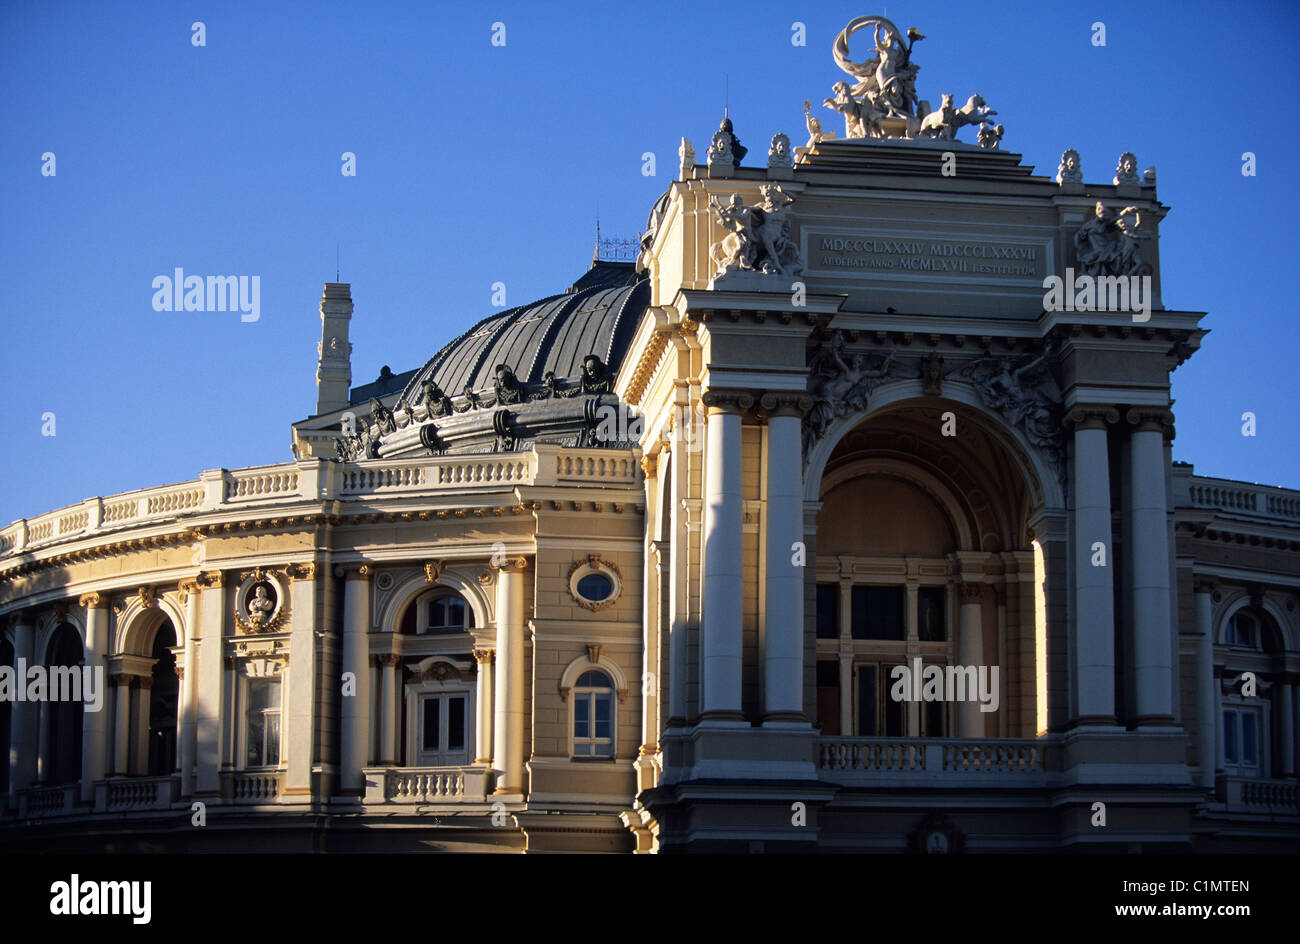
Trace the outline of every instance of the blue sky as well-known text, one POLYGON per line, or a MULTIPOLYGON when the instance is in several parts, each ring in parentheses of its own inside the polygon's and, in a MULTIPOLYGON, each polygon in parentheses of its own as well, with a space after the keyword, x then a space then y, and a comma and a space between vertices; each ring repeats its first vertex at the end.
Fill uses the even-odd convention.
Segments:
POLYGON ((675 171, 678 138, 691 137, 701 155, 720 117, 728 84, 731 117, 753 163, 777 130, 803 140, 802 100, 820 101, 841 76, 829 53, 835 35, 853 16, 879 12, 928 36, 916 49, 920 97, 981 92, 1008 128, 1003 146, 1050 176, 1064 147, 1080 150, 1086 180, 1108 182, 1122 150, 1159 169, 1159 198, 1173 209, 1161 228, 1165 305, 1209 313, 1203 349, 1175 373, 1176 458, 1194 462, 1199 473, 1300 487, 1294 355, 1297 189, 1298 7, 1287 4, 816 3, 723 4, 143 3, 7 2, 0 15, 0 271, 6 291, 0 413, 8 422, 0 484, 0 524, 94 496, 196 477, 201 470, 288 460, 289 424, 312 411, 321 283, 334 280, 336 242, 357 307, 352 326, 354 385, 418 365, 464 327, 491 311, 491 283, 504 281, 511 306, 561 290, 587 267, 598 205, 604 235, 635 235, 675 171), (252 324, 229 312, 154 312, 152 279, 179 266, 189 273, 260 275, 261 317, 252 324), (1241 436, 1241 413, 1257 414, 1258 436, 1241 436), (357 177, 340 174, 342 152, 356 153, 357 177), (643 151, 657 154, 657 177, 641 175, 643 151), (1242 152, 1256 153, 1257 177, 1242 176, 1242 152), (206 48, 190 44, 193 21, 206 24, 206 48), (57 176, 40 175, 42 153, 55 153, 57 176), (1107 46, 1091 45, 1093 21, 1105 22, 1107 46), (791 45, 793 22, 806 23, 807 46, 791 45), (506 46, 491 45, 493 21, 506 23, 506 46), (56 436, 42 436, 44 413, 55 413, 56 436))

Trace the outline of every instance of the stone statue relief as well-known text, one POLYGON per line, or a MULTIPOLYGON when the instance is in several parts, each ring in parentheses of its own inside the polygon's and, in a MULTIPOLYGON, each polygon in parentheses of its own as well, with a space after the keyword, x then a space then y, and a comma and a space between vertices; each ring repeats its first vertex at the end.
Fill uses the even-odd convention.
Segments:
POLYGON ((1039 450, 1057 470, 1059 475, 1063 474, 1060 419, 1062 395, 1049 367, 1053 351, 1050 342, 1039 355, 1024 354, 1007 357, 985 356, 966 363, 947 375, 966 380, 973 385, 983 403, 1003 416, 1011 426, 1021 428, 1032 445, 1039 450))
POLYGON ((1141 181, 1138 175, 1136 156, 1131 152, 1124 152, 1119 158, 1113 182, 1114 185, 1128 185, 1139 186, 1141 181))
POLYGON ((791 168, 793 161, 790 140, 788 136, 783 133, 777 133, 772 138, 769 150, 767 166, 770 168, 777 167, 791 168))
POLYGON ((729 118, 724 117, 717 132, 713 136, 712 142, 708 152, 708 165, 738 165, 747 153, 747 149, 742 146, 734 133, 732 123, 729 118))
POLYGON ((499 405, 523 403, 523 389, 510 367, 504 364, 496 364, 494 371, 494 384, 495 402, 499 405))
POLYGON ((736 271, 752 271, 770 275, 796 276, 804 271, 798 247, 793 238, 789 208, 794 200, 777 185, 767 184, 760 188, 763 198, 756 206, 746 206, 739 195, 733 193, 725 205, 712 195, 709 201, 727 234, 710 248, 711 258, 716 266, 715 279, 736 271))
POLYGON ((1152 273, 1152 267, 1143 261, 1139 249, 1138 232, 1141 220, 1137 207, 1126 207, 1113 214, 1109 213, 1102 202, 1097 201, 1093 218, 1086 221, 1075 234, 1076 265, 1081 274, 1115 276, 1146 275, 1152 273))
POLYGON ((1058 184, 1077 183, 1083 183, 1083 176, 1081 170, 1080 156, 1077 150, 1071 148, 1063 152, 1056 177, 1058 184))
MULTIPOLYGON (((987 121, 995 113, 978 94, 971 96, 963 108, 953 108, 952 95, 946 93, 942 107, 932 112, 928 102, 918 98, 915 82, 919 67, 910 60, 914 44, 926 37, 914 28, 908 30, 905 36, 884 16, 864 16, 852 20, 837 37, 832 52, 837 65, 852 78, 853 84, 841 80, 832 87, 833 97, 825 99, 824 105, 844 115, 846 138, 915 138, 921 136, 952 140, 959 129, 967 125, 981 126, 982 147, 995 148, 1006 130, 987 121), (862 62, 853 62, 849 57, 849 42, 854 33, 869 29, 873 40, 872 57, 862 62)), ((809 115, 810 147, 819 141, 820 127, 814 132, 809 115)))

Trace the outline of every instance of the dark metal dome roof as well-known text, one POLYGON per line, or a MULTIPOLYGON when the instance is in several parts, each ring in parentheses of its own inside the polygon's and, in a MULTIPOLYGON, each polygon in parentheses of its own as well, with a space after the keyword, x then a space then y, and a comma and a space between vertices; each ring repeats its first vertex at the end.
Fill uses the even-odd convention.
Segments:
POLYGON ((569 292, 486 317, 439 351, 412 378, 406 389, 406 400, 417 403, 424 382, 430 380, 453 397, 468 386, 475 391, 491 388, 497 364, 509 367, 521 383, 540 384, 549 371, 558 379, 580 377, 584 357, 594 354, 602 360, 611 376, 618 372, 649 299, 649 281, 639 280, 631 263, 595 262, 569 292))

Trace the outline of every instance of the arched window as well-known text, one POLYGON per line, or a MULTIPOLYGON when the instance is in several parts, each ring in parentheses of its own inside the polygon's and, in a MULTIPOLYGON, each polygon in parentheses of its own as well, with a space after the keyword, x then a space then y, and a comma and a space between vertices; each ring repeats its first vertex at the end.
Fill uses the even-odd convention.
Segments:
POLYGON ((579 677, 572 691, 572 712, 573 756, 577 758, 613 758, 615 741, 614 688, 607 675, 600 671, 588 670, 579 677))
POLYGON ((1281 635, 1272 618, 1261 606, 1244 606, 1233 612, 1222 629, 1221 645, 1228 650, 1224 655, 1224 676, 1230 683, 1223 696, 1220 723, 1224 774, 1229 777, 1256 778, 1279 776, 1282 768, 1284 726, 1280 723, 1278 712, 1291 709, 1282 706, 1279 682, 1284 676, 1281 635), (1243 689, 1247 672, 1255 677, 1255 694, 1249 694, 1243 689))
POLYGON ((401 631, 406 634, 419 635, 441 635, 465 632, 474 626, 473 610, 461 595, 451 588, 439 587, 421 596, 407 610, 403 617, 401 631))
POLYGON ((175 654, 170 650, 176 645, 176 634, 170 621, 166 621, 158 629, 155 635, 152 653, 154 660, 150 693, 148 757, 148 776, 163 776, 171 774, 176 766, 176 746, 179 682, 176 672, 175 654))
POLYGON ((49 711, 48 738, 41 756, 49 759, 49 767, 42 779, 49 784, 65 784, 77 781, 81 774, 83 699, 81 669, 84 659, 84 649, 81 637, 73 626, 63 623, 54 633, 47 648, 48 685, 42 710, 49 711))

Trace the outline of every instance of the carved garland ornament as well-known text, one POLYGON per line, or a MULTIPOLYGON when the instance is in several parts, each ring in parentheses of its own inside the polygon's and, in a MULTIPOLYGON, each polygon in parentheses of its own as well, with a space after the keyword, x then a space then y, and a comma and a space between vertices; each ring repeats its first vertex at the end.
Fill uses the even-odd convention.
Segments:
POLYGON ((621 572, 616 564, 598 555, 588 555, 575 561, 568 571, 567 582, 571 597, 578 605, 590 611, 598 611, 613 605, 621 595, 622 583, 621 572), (576 589, 577 581, 587 573, 601 574, 612 581, 613 587, 608 597, 601 601, 593 601, 580 596, 576 589))

